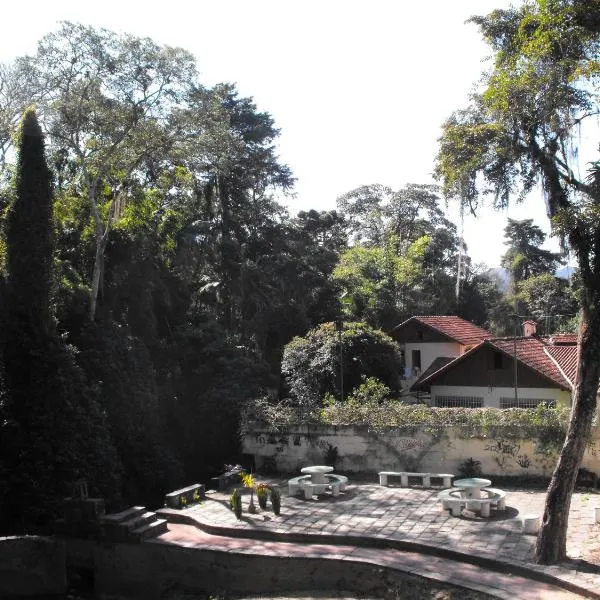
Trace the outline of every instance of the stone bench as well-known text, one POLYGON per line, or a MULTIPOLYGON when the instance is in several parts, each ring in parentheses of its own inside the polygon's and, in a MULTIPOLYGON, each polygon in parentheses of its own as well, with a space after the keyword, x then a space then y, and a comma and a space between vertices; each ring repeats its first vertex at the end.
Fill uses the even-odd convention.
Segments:
POLYGON ((293 478, 288 481, 288 495, 294 495, 299 491, 303 492, 305 499, 310 500, 312 496, 321 494, 330 489, 333 496, 338 496, 340 491, 345 491, 348 480, 347 476, 332 474, 326 474, 327 482, 322 484, 316 484, 311 481, 311 475, 304 475, 293 478))
POLYGON ((197 493, 199 500, 205 500, 205 488, 204 484, 194 484, 189 486, 188 486, 169 493, 165 495, 165 506, 168 508, 181 508, 194 502, 194 497, 197 493), (180 498, 185 498, 185 504, 182 505, 180 498))
POLYGON ((240 468, 238 469, 233 469, 210 479, 211 489, 216 489, 219 491, 225 491, 231 485, 239 482, 242 474, 246 471, 240 468))
MULTIPOLYGON (((348 477, 342 475, 334 474, 325 474, 325 478, 329 480, 330 485, 334 486, 337 483, 339 487, 339 491, 345 491, 347 486, 348 481, 348 477)), ((334 491, 334 495, 336 495, 335 490, 334 491)))
POLYGON ((432 473, 404 472, 383 471, 378 473, 380 482, 380 485, 387 486, 389 477, 400 477, 400 483, 401 487, 408 487, 408 481, 409 477, 421 477, 423 487, 431 487, 431 479, 442 479, 442 487, 449 488, 452 484, 451 482, 454 477, 454 474, 432 473))
POLYGON ((481 491, 488 493, 488 498, 492 501, 492 506, 499 510, 505 510, 506 506, 506 491, 500 489, 492 488, 485 488, 481 491))
POLYGON ((490 497, 475 499, 468 499, 461 496, 452 495, 463 491, 458 488, 452 488, 441 491, 438 495, 438 501, 441 501, 443 509, 450 509, 452 516, 461 516, 463 508, 480 512, 482 517, 490 517, 490 509, 493 501, 490 497))
POLYGON ((288 482, 288 494, 291 496, 295 495, 299 490, 303 490, 303 485, 304 487, 305 482, 310 482, 311 476, 309 475, 303 475, 290 479, 288 482))

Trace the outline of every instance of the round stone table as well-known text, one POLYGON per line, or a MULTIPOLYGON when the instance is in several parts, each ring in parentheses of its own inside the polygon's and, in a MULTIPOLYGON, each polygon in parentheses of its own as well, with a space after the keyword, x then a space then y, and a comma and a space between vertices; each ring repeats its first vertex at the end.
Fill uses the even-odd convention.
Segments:
POLYGON ((459 479, 454 481, 453 486, 459 488, 464 491, 464 497, 467 498, 477 499, 481 498, 481 489, 487 487, 491 486, 491 481, 483 478, 467 478, 465 479, 459 479))
POLYGON ((333 472, 334 468, 332 466, 318 465, 316 466, 310 466, 302 468, 301 471, 302 473, 311 475, 311 482, 317 484, 323 484, 327 483, 325 479, 325 474, 333 472))

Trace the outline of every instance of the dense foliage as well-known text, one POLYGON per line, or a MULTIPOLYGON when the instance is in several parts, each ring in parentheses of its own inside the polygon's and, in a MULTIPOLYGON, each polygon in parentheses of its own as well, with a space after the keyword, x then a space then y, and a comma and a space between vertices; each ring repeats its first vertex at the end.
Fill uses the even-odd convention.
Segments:
POLYGON ((248 421, 263 424, 275 432, 279 428, 306 422, 336 426, 349 425, 363 426, 372 431, 380 432, 390 428, 403 429, 408 435, 421 427, 434 433, 448 427, 454 427, 464 438, 475 437, 484 438, 499 434, 503 437, 525 439, 539 437, 553 440, 555 448, 560 445, 564 435, 567 413, 563 407, 554 408, 541 404, 535 410, 523 409, 503 409, 489 408, 478 410, 463 408, 433 408, 423 404, 409 405, 394 399, 381 402, 358 402, 332 403, 319 409, 308 412, 299 407, 281 405, 277 407, 258 401, 248 407, 248 421))
POLYGON ((66 494, 65 484, 84 477, 90 481, 92 492, 103 494, 109 502, 118 500, 120 467, 98 396, 86 381, 85 375, 76 362, 73 349, 62 343, 55 329, 49 310, 52 252, 52 200, 49 171, 46 164, 42 133, 34 112, 29 110, 25 113, 17 141, 18 159, 16 169, 14 196, 7 218, 7 251, 10 276, 6 292, 2 351, 4 370, 5 395, 1 398, 3 415, 0 434, 0 525, 10 531, 42 527, 57 513, 59 499, 66 494))
MULTIPOLYGON (((278 396, 307 409, 350 410, 387 402, 397 391, 400 362, 397 346, 383 333, 413 314, 457 314, 502 332, 510 312, 504 296, 482 266, 473 266, 452 222, 448 220, 436 186, 409 184, 397 191, 369 184, 340 196, 337 211, 307 210, 291 217, 277 199, 293 188, 293 174, 277 157, 278 130, 272 117, 226 83, 207 88, 199 80, 194 59, 186 50, 160 46, 154 41, 64 22, 58 30, 41 39, 37 52, 0 67, 0 318, 2 322, 0 373, 0 532, 43 528, 57 515, 59 498, 69 494, 74 480, 84 477, 92 494, 103 494, 112 509, 126 503, 158 505, 164 492, 213 475, 226 463, 243 461, 239 447, 240 417, 252 398, 263 397, 265 410, 275 410, 278 396), (340 339, 332 321, 346 319, 340 339), (341 399, 343 380, 345 407, 328 406, 341 399), (34 103, 38 120, 26 109, 34 103)), ((560 287, 544 296, 555 305, 568 290, 560 287)))
MULTIPOLYGON (((545 564, 566 559, 566 538, 570 501, 595 412, 600 370, 600 232, 598 217, 600 202, 600 171, 597 159, 582 176, 577 163, 582 130, 590 126, 597 128, 600 36, 600 2, 596 0, 526 0, 520 7, 494 11, 488 15, 473 18, 493 53, 493 65, 482 81, 482 86, 467 108, 456 112, 444 124, 436 168, 446 194, 460 199, 474 210, 486 195, 490 195, 496 205, 505 206, 513 195, 522 197, 541 181, 547 212, 554 228, 577 259, 581 288, 579 296, 580 307, 578 372, 571 417, 565 443, 549 487, 541 529, 536 546, 536 559, 545 564)), ((510 261, 516 267, 526 264, 520 253, 510 261)))
POLYGON ((285 348, 282 363, 282 375, 285 392, 290 398, 291 404, 310 410, 321 405, 327 394, 341 401, 360 385, 363 377, 372 377, 386 385, 393 391, 397 391, 401 361, 399 349, 395 341, 379 330, 375 330, 362 323, 342 323, 341 331, 337 329, 335 323, 325 323, 302 336, 295 337, 285 348), (342 399, 342 383, 344 394, 342 399))

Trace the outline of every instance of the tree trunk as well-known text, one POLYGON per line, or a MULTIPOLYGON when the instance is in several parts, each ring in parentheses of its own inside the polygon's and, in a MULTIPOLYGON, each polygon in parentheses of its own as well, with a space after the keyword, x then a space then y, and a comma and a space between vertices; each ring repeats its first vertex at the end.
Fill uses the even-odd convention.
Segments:
POLYGON ((592 286, 583 281, 584 296, 580 318, 577 379, 575 388, 573 392, 572 407, 566 438, 548 489, 542 522, 535 549, 535 561, 542 564, 553 564, 566 559, 566 542, 570 504, 579 469, 590 433, 596 406, 596 399, 600 374, 600 293, 596 290, 589 290, 592 286))
POLYGON ((94 321, 97 307, 98 298, 102 281, 102 276, 104 265, 104 254, 109 236, 96 237, 96 249, 93 268, 91 284, 91 291, 89 313, 90 321, 94 321))
POLYGON ((102 286, 104 266, 104 255, 108 242, 111 225, 114 217, 115 205, 114 197, 109 208, 106 224, 104 224, 98 210, 97 203, 96 192, 98 185, 98 181, 94 181, 89 188, 88 195, 91 209, 95 224, 95 238, 96 246, 91 283, 91 291, 89 309, 89 315, 90 321, 94 321, 96 312, 99 293, 102 286))

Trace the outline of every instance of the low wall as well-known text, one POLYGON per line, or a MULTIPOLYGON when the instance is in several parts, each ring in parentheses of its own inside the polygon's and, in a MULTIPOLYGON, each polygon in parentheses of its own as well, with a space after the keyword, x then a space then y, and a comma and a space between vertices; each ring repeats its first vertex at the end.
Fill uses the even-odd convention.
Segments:
MULTIPOLYGON (((178 600, 200 594, 212 597, 235 595, 311 592, 317 590, 348 591, 372 597, 395 599, 428 597, 436 591, 445 598, 457 600, 465 596, 465 589, 447 582, 445 577, 433 574, 431 580, 384 566, 345 559, 330 559, 324 569, 322 558, 255 555, 186 547, 155 541, 140 544, 114 543, 23 536, 0 539, 0 598, 65 597, 67 587, 66 566, 84 568, 93 573, 94 597, 101 599, 178 600)), ((488 597, 470 592, 475 597, 483 599, 488 597)))
MULTIPOLYGON (((181 547, 163 543, 152 542, 140 544, 118 544, 96 548, 94 559, 96 594, 99 598, 156 599, 175 599, 204 594, 214 596, 274 594, 323 590, 348 591, 374 598, 430 598, 437 592, 445 598, 457 600, 465 597, 465 589, 440 581, 429 581, 421 577, 383 566, 344 559, 328 559, 325 569, 321 558, 255 555, 181 547)), ((488 598, 484 594, 470 593, 477 598, 488 598)))
MULTIPOLYGON (((391 428, 383 432, 369 431, 367 427, 347 426, 305 425, 289 426, 275 434, 259 424, 247 424, 242 439, 243 453, 253 454, 257 471, 293 473, 310 464, 331 464, 336 453, 335 467, 339 472, 358 473, 376 473, 381 470, 400 470, 457 473, 461 462, 471 457, 480 461, 483 474, 494 475, 523 476, 550 476, 556 463, 557 453, 540 439, 515 440, 507 435, 496 434, 487 438, 462 438, 459 429, 446 428, 441 436, 434 436, 424 428, 412 429, 410 435, 400 429, 391 428)), ((594 428, 591 441, 586 451, 582 466, 596 473, 600 473, 600 432, 594 428)))
POLYGON ((62 541, 54 539, 35 536, 24 536, 20 537, 0 537, 0 598, 11 597, 62 594, 66 593, 67 585, 65 558, 65 546, 62 541))

